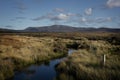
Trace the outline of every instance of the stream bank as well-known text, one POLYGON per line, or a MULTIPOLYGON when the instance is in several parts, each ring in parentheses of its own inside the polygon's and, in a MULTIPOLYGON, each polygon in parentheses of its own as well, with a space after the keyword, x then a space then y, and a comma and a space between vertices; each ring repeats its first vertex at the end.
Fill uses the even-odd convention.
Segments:
MULTIPOLYGON (((43 62, 42 64, 38 65, 36 65, 34 64, 28 67, 23 69, 23 70, 15 72, 15 74, 12 80, 57 80, 57 76, 60 75, 55 69, 55 66, 65 59, 65 55, 64 57, 51 60, 48 62, 43 62)), ((72 54, 74 51, 75 50, 69 49, 68 51, 68 55, 72 54)))

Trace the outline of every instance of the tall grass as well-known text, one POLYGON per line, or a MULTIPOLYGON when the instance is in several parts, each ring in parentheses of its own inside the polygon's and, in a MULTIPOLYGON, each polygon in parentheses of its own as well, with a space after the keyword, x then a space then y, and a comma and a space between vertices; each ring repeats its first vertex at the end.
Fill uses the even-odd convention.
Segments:
MULTIPOLYGON (((14 70, 18 70, 18 69, 29 65, 33 63, 38 63, 42 61, 46 61, 47 60, 65 55, 67 52, 67 48, 73 48, 78 49, 78 51, 71 55, 64 61, 60 63, 56 68, 64 72, 68 72, 75 76, 78 80, 81 79, 89 79, 89 80, 94 78, 100 80, 97 78, 104 79, 113 79, 113 77, 115 77, 114 79, 120 79, 119 76, 120 67, 119 63, 120 61, 119 56, 120 48, 119 44, 120 40, 119 35, 120 33, 107 33, 97 32, 99 33, 94 32, 92 33, 1 33, 0 36, 0 80, 5 80, 3 79, 9 78, 14 75, 14 70), (107 59, 105 67, 101 67, 101 55, 102 55, 105 54, 107 55, 107 59), (110 76, 112 75, 113 76, 109 78, 105 76, 110 76), (103 74, 105 75, 100 75, 103 74)), ((68 79, 70 78, 66 78, 63 74, 60 76, 64 76, 64 78, 68 79)))
MULTIPOLYGON (((110 52, 114 45, 110 45, 112 44, 102 40, 97 41, 87 40, 82 40, 77 42, 78 46, 78 51, 74 52, 74 53, 67 57, 68 58, 56 66, 56 69, 61 72, 67 73, 68 74, 72 74, 76 80, 120 80, 120 56, 115 54, 116 52, 114 51, 110 52), (104 66, 103 64, 103 59, 102 61, 103 54, 106 54, 106 61, 104 66)), ((119 49, 118 49, 117 50, 119 53, 120 51, 119 49)), ((120 49, 120 46, 118 46, 117 48, 119 47, 120 49)), ((116 51, 116 48, 115 46, 114 49, 115 48, 116 51)))
POLYGON ((35 37, 19 36, 3 35, 5 36, 1 36, 0 43, 0 80, 4 79, 9 78, 14 75, 14 70, 17 70, 34 63, 41 63, 39 62, 44 61, 59 57, 64 56, 66 54, 67 54, 66 42, 64 40, 58 39, 56 40, 55 38, 45 37, 39 37, 41 38, 35 37))

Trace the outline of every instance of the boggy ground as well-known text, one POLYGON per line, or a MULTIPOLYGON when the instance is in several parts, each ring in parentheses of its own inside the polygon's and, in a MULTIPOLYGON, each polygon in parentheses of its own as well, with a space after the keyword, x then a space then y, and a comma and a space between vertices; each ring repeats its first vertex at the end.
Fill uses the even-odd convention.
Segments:
POLYGON ((100 33, 94 32, 96 33, 4 33, 0 34, 0 80, 4 80, 9 78, 13 76, 14 74, 14 70, 18 70, 22 68, 31 64, 39 63, 39 62, 48 60, 62 56, 66 55, 67 53, 68 48, 73 48, 78 50, 73 53, 74 54, 69 55, 66 59, 56 66, 56 70, 60 71, 60 75, 56 78, 59 80, 73 80, 75 77, 75 80, 120 80, 120 37, 120 33, 108 33, 98 32, 100 33), (106 56, 106 62, 104 66, 103 62, 103 54, 107 55, 106 56))
POLYGON ((57 80, 120 80, 120 45, 115 43, 111 43, 107 41, 103 40, 89 40, 86 38, 85 38, 81 40, 78 40, 74 43, 68 45, 71 46, 76 46, 78 50, 73 53, 74 54, 69 55, 66 59, 56 66, 56 68, 60 73, 57 80), (103 55, 106 55, 106 59, 105 64, 103 61, 103 55), (70 76, 71 75, 73 76, 70 76))
POLYGON ((14 74, 14 70, 19 70, 21 68, 33 63, 38 63, 42 61, 48 60, 59 57, 63 56, 67 54, 67 49, 65 44, 70 41, 67 39, 52 38, 48 37, 30 37, 26 36, 12 35, 2 35, 4 36, 0 36, 0 80, 2 80, 12 77, 14 74))

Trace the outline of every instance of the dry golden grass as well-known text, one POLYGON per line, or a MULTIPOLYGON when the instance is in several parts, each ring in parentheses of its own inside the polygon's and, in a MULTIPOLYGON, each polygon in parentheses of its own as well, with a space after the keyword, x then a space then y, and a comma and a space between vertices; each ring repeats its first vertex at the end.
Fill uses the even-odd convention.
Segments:
MULTIPOLYGON (((77 51, 71 55, 64 61, 60 63, 57 67, 59 69, 63 71, 73 73, 73 75, 78 79, 85 80, 112 80, 112 79, 116 80, 120 79, 120 64, 119 66, 120 60, 120 54, 119 56, 120 48, 120 39, 119 35, 120 33, 108 33, 98 32, 95 32, 91 33, 4 33, 0 34, 0 80, 3 80, 12 76, 13 74, 14 76, 14 70, 30 64, 32 63, 36 63, 45 60, 49 60, 49 59, 61 56, 67 53, 67 48, 75 48, 79 50, 77 51), (106 64, 103 68, 101 64, 101 59, 103 54, 105 54, 107 55, 107 59, 106 64), (106 77, 109 76, 111 77, 106 77)), ((69 78, 67 78, 62 74, 63 77, 69 80, 69 78)))
MULTIPOLYGON (((102 40, 98 41, 93 41, 86 40, 78 42, 79 46, 86 45, 90 46, 85 48, 82 47, 81 49, 81 47, 76 51, 72 54, 67 57, 68 58, 64 60, 64 61, 57 65, 56 69, 63 72, 71 74, 75 77, 75 80, 120 80, 120 56, 118 53, 117 55, 113 53, 109 53, 111 52, 109 50, 114 46, 109 43, 105 41, 100 41, 102 40), (107 58, 106 56, 106 62, 104 66, 103 59, 103 54, 106 54, 107 58), (82 43, 84 42, 84 44, 82 43)), ((120 49, 120 46, 119 47, 120 49)))
MULTIPOLYGON (((62 39, 55 40, 55 38, 45 37, 29 37, 25 36, 9 35, 3 35, 5 36, 0 36, 0 65, 1 63, 0 68, 0 79, 3 78, 7 78, 12 76, 6 76, 8 75, 3 73, 9 71, 13 73, 14 73, 13 70, 16 69, 20 68, 29 64, 34 63, 40 62, 46 60, 52 59, 53 58, 62 56, 66 54, 67 50, 65 44, 64 44, 66 40, 60 40, 62 39), (10 66, 12 66, 12 68, 7 68, 10 66), (7 62, 9 62, 8 64, 4 64, 7 62), (53 50, 56 49, 56 51, 53 50)), ((12 75, 11 73, 10 75, 12 75)))

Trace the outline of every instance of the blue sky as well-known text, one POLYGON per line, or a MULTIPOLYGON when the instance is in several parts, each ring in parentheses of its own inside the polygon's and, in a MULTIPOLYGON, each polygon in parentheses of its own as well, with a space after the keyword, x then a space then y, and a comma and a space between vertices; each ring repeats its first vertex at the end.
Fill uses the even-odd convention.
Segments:
POLYGON ((56 24, 59 25, 67 25, 79 27, 94 27, 98 28, 101 27, 120 28, 120 0, 0 0, 0 28, 19 29, 24 29, 28 27, 36 27, 52 25, 56 24))

